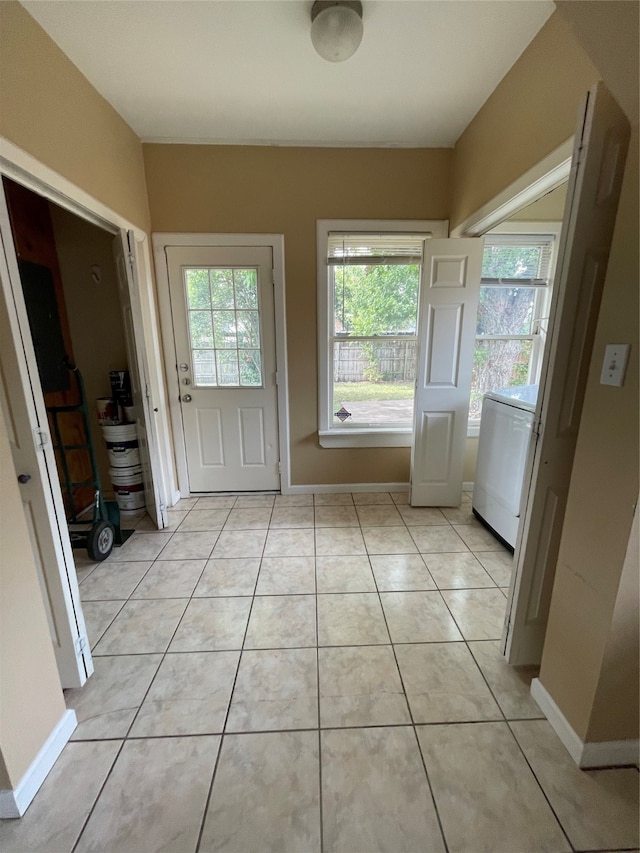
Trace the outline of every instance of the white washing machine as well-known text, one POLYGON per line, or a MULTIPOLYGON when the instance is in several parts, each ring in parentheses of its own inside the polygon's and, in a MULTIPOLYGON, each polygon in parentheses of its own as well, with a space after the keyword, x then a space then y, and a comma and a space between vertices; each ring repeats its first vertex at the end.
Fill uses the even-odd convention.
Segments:
POLYGON ((523 498, 523 485, 526 463, 531 441, 538 385, 530 385, 497 390, 486 394, 483 399, 476 472, 472 504, 474 514, 506 544, 513 550, 515 546, 523 498))

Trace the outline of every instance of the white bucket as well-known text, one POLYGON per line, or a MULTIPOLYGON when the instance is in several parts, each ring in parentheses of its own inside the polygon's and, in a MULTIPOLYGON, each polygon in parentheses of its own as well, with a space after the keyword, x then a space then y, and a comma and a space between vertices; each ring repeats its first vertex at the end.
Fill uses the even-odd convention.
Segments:
POLYGON ((118 405, 114 399, 109 397, 96 398, 96 403, 98 419, 101 426, 116 425, 120 422, 119 419, 118 405))
POLYGON ((144 508, 145 504, 145 498, 141 467, 139 465, 128 469, 115 468, 110 468, 110 477, 118 506, 121 512, 134 511, 144 508))
POLYGON ((136 427, 135 425, 101 426, 108 452, 110 465, 114 468, 128 468, 140 464, 139 450, 136 427))

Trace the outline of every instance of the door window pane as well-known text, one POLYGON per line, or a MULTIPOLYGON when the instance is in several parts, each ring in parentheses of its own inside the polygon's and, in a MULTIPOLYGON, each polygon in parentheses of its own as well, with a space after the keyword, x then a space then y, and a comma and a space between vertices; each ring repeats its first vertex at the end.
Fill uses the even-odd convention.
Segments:
POLYGON ((217 384, 215 354, 214 350, 197 350, 193 349, 193 356, 194 379, 197 386, 207 387, 216 386, 217 384))
POLYGON ((216 349, 224 349, 237 348, 236 316, 234 311, 214 311, 215 345, 216 349))
POLYGON ((218 384, 221 386, 239 386, 238 356, 237 350, 233 350, 221 350, 217 352, 218 384))
POLYGON ((239 309, 258 309, 257 275, 256 270, 252 269, 234 270, 235 290, 235 307, 239 309))
POLYGON ((195 309, 202 308, 207 309, 211 307, 211 301, 208 271, 199 269, 188 269, 184 271, 187 291, 187 300, 189 309, 195 309))
POLYGON ((204 348, 213 346, 213 334, 211 312, 197 310, 189 312, 189 321, 191 341, 192 348, 204 348))
POLYGON ((224 386, 259 387, 263 386, 258 280, 256 268, 184 268, 184 281, 194 380, 194 386, 207 387, 224 386))

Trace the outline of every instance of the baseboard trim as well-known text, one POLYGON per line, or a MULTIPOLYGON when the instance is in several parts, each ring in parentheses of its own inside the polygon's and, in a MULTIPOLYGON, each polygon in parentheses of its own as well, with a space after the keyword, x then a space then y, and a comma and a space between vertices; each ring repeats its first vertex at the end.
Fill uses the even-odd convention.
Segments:
POLYGON ((405 492, 409 490, 409 483, 355 483, 296 485, 291 485, 282 489, 282 494, 314 494, 337 493, 386 492, 405 492))
POLYGON ((631 740, 600 742, 585 742, 580 764, 581 768, 590 768, 629 765, 637 766, 640 762, 640 739, 631 740))
POLYGON ((473 492, 474 488, 474 482, 463 482, 463 491, 466 492, 473 492))
POLYGON ((614 766, 637 765, 639 761, 640 742, 636 740, 613 741, 603 742, 584 742, 576 733, 554 700, 538 678, 532 680, 531 687, 531 694, 576 764, 582 769, 614 766))
POLYGON ((0 791, 0 819, 22 817, 69 740, 77 725, 77 719, 75 711, 67 709, 15 789, 0 791))

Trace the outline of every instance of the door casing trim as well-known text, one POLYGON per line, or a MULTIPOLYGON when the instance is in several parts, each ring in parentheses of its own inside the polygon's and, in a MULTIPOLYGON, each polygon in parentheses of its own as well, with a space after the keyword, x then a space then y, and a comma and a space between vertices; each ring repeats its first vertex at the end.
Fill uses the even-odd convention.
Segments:
POLYGON ((181 497, 189 496, 189 486, 184 434, 179 399, 171 385, 175 371, 176 359, 170 298, 170 286, 166 254, 167 247, 266 247, 272 249, 273 266, 276 351, 278 430, 281 494, 291 494, 289 408, 286 330, 285 278, 284 263, 284 234, 231 234, 159 232, 152 234, 152 244, 154 257, 168 394, 169 409, 172 427, 179 493, 181 497))

